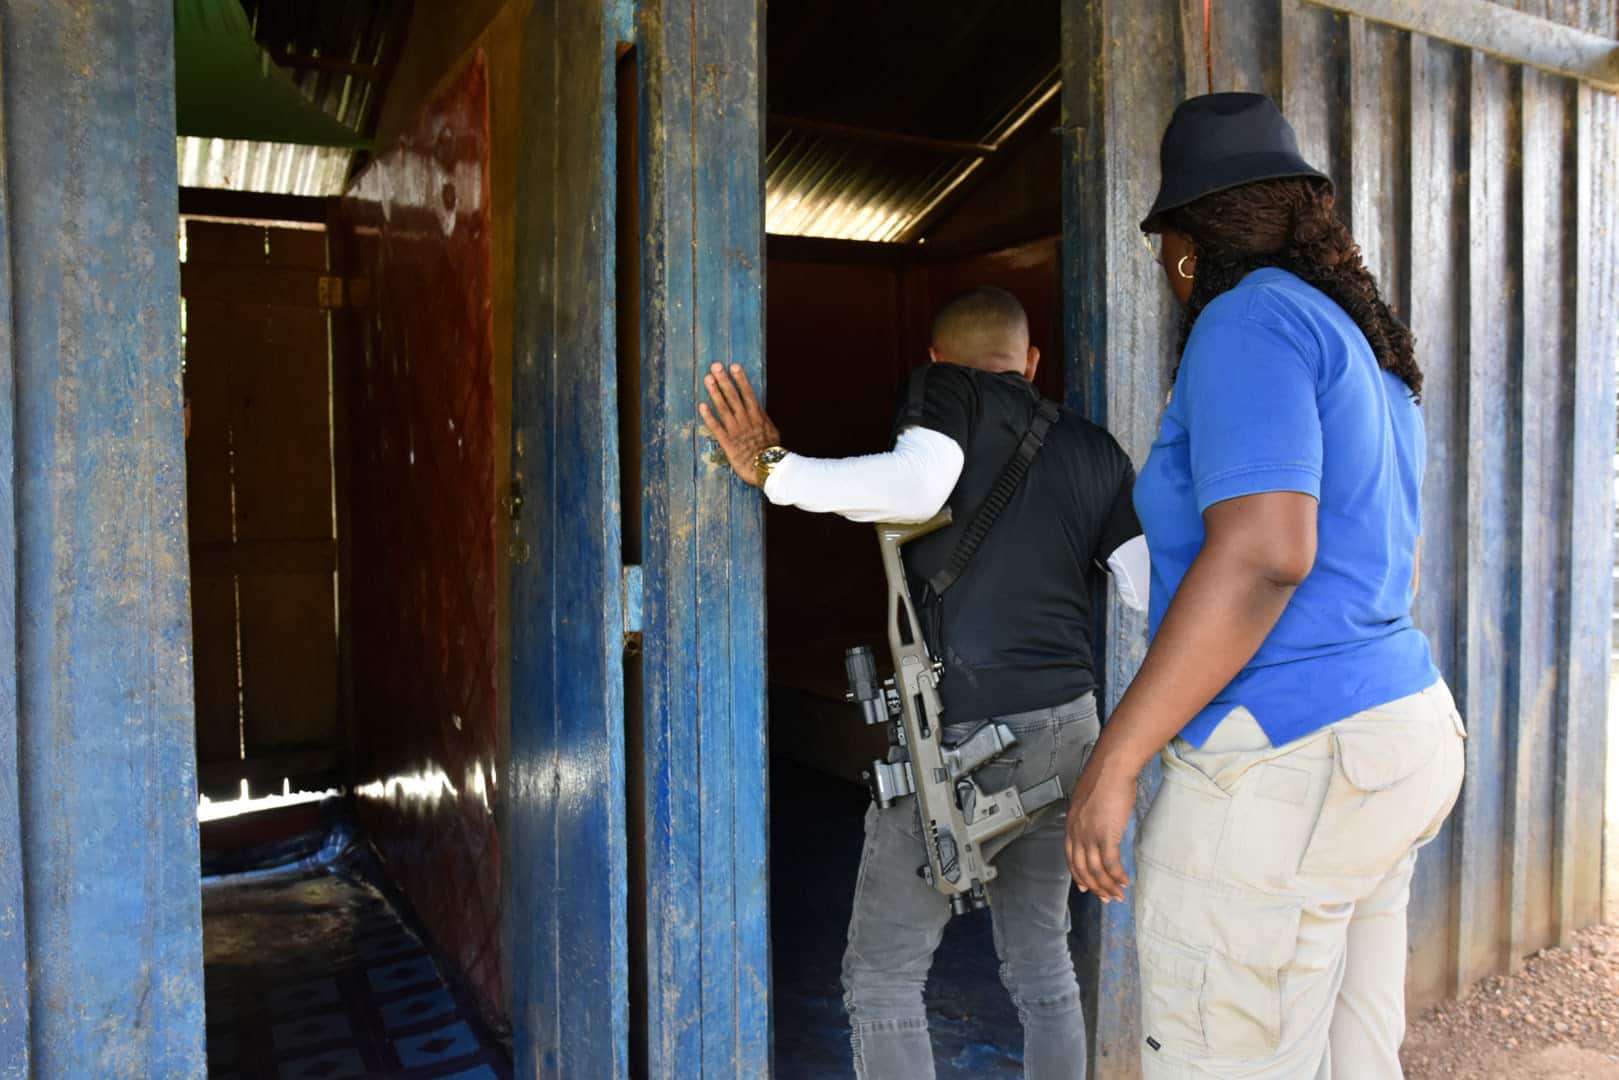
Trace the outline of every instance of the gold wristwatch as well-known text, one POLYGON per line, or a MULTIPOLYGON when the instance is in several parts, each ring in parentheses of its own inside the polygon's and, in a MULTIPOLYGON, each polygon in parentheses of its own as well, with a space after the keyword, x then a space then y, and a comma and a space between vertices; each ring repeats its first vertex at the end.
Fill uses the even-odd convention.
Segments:
POLYGON ((773 445, 765 448, 756 455, 754 463, 758 484, 762 490, 773 468, 786 457, 789 451, 778 445, 773 445))

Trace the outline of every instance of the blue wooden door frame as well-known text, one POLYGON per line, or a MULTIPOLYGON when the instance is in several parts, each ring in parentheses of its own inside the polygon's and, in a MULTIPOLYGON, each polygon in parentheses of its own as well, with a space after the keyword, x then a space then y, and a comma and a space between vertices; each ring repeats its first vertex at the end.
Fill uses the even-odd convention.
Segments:
POLYGON ((0 1074, 9 1077, 201 1077, 204 1071, 200 897, 179 365, 179 304, 172 11, 167 3, 0 0, 4 183, 0 214, 6 261, 0 263, 0 550, 0 651, 14 658, 0 672, 0 1074))
POLYGON ((504 844, 506 914, 517 1075, 605 1079, 627 1075, 628 1021, 623 646, 614 305, 614 60, 618 28, 607 3, 538 0, 525 26, 513 358, 512 477, 521 494, 511 536, 512 707, 504 844))
POLYGON ((771 1047, 767 859, 767 773, 762 506, 758 492, 737 483, 700 429, 695 410, 708 363, 741 363, 757 386, 763 386, 762 10, 757 0, 640 1, 635 31, 641 55, 643 340, 646 790, 648 1070, 655 1077, 758 1076, 768 1073, 771 1047))
POLYGON ((762 517, 758 495, 736 484, 699 435, 695 409, 702 371, 711 359, 736 360, 763 381, 760 23, 756 0, 705 0, 698 4, 540 1, 526 30, 514 368, 513 471, 524 495, 513 541, 513 701, 506 840, 518 1074, 617 1078, 639 1057, 653 1077, 763 1075, 769 1063, 762 517), (638 49, 640 158, 638 169, 642 230, 640 327, 615 326, 615 66, 620 42, 638 49), (616 351, 624 333, 641 335, 644 565, 626 568, 621 551, 616 351), (644 582, 644 716, 624 716, 623 670, 625 582, 644 582), (646 925, 626 925, 629 836, 644 831, 646 925), (640 770, 646 793, 646 821, 626 822, 626 769, 640 770), (632 985, 627 936, 645 934, 646 971, 632 985), (644 994, 646 1025, 631 1055, 628 1000, 644 994), (625 762, 626 724, 644 724, 645 760, 625 762))

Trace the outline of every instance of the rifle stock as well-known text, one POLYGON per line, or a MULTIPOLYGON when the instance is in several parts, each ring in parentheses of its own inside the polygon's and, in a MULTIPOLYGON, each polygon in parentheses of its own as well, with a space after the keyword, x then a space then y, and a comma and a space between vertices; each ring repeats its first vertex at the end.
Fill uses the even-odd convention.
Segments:
POLYGON ((989 905, 988 884, 997 874, 984 845, 1026 821, 1033 812, 1064 797, 1059 778, 1052 777, 1023 792, 1013 788, 987 793, 976 783, 975 772, 1017 744, 1015 734, 1003 723, 985 721, 957 743, 946 746, 943 740, 944 708, 938 690, 944 668, 927 643, 910 593, 901 555, 903 545, 951 524, 949 508, 922 523, 880 523, 876 526, 887 583, 888 638, 895 676, 879 684, 870 649, 863 646, 847 651, 846 666, 850 681, 849 699, 862 705, 867 723, 890 723, 892 744, 903 751, 903 760, 875 762, 866 776, 879 805, 886 808, 902 797, 914 796, 927 862, 918 872, 949 900, 953 914, 989 905))

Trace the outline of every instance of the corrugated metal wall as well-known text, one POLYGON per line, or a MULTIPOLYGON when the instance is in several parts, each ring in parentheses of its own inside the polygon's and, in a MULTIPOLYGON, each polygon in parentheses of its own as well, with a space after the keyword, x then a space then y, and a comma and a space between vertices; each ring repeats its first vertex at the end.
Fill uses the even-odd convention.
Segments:
MULTIPOLYGON (((1216 3, 1213 24, 1213 89, 1261 90, 1278 98, 1298 129, 1307 156, 1334 175, 1342 206, 1386 296, 1418 335, 1429 440, 1420 621, 1470 720, 1469 781, 1451 824, 1421 859, 1411 907, 1410 995, 1417 1004, 1446 996, 1597 919, 1600 907, 1603 757, 1612 594, 1615 300, 1619 295, 1619 102, 1589 86, 1294 0, 1216 3)), ((1070 387, 1141 462, 1156 432, 1179 317, 1135 228, 1157 185, 1157 141, 1175 103, 1205 89, 1203 4, 1068 0, 1065 10, 1065 129, 1070 140, 1067 272, 1071 297, 1069 339, 1080 352, 1070 387)), ((1135 1070, 1134 964, 1126 910, 1107 909, 1098 928, 1099 1063, 1103 1076, 1135 1070)), ((1142 653, 1142 622, 1115 611, 1108 676, 1115 699, 1142 653)), ((1522 6, 1612 39, 1619 7, 1584 3, 1522 6)))

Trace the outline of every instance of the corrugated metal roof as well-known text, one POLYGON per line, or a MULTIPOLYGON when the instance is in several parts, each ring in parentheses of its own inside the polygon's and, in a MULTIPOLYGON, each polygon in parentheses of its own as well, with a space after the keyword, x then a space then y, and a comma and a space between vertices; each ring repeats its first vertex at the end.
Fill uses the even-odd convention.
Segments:
POLYGON ((883 5, 783 4, 768 7, 766 230, 771 233, 872 241, 915 241, 950 194, 980 171, 992 150, 1026 123, 1059 89, 1059 6, 1051 0, 1022 0, 1012 5, 971 4, 939 5, 931 0, 891 0, 883 5))
MULTIPOLYGON (((789 130, 771 136, 766 158, 766 230, 771 233, 885 242, 912 240, 917 227, 940 202, 984 165, 987 155, 979 153, 952 155, 905 145, 880 145, 852 136, 789 130)), ((981 133, 980 142, 993 145, 1009 137, 1060 89, 1059 73, 1055 70, 1039 81, 981 133)))
POLYGON ((180 186, 214 188, 278 194, 325 196, 340 194, 347 179, 355 152, 348 148, 191 137, 177 138, 180 186))
MULTIPOLYGON (((410 4, 405 0, 346 0, 342 3, 306 3, 283 0, 241 0, 259 45, 276 61, 292 73, 301 90, 324 111, 355 131, 371 133, 379 114, 382 78, 406 28, 410 4)), ((324 196, 339 194, 355 168, 357 151, 294 144, 183 137, 177 143, 180 185, 282 194, 324 196)))

